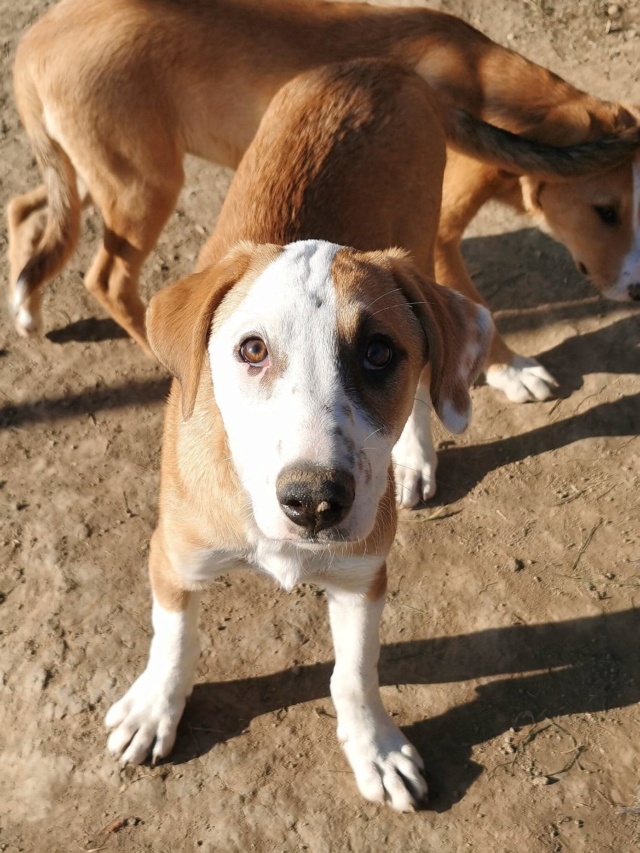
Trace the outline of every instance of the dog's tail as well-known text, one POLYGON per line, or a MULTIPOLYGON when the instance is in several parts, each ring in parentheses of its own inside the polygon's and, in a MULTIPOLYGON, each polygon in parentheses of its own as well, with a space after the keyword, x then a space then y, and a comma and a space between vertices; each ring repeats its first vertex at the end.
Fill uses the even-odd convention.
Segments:
POLYGON ((640 128, 634 127, 594 140, 561 147, 557 147, 528 139, 485 122, 460 109, 450 108, 444 116, 447 139, 452 147, 475 158, 491 163, 515 174, 526 174, 549 178, 572 178, 589 175, 620 165, 630 159, 640 148, 640 128))
MULTIPOLYGON (((44 283, 60 271, 75 248, 80 232, 81 201, 78 190, 78 177, 70 158, 62 147, 49 133, 46 126, 43 107, 32 80, 27 70, 16 68, 15 80, 16 96, 22 119, 41 173, 46 194, 46 225, 29 258, 11 285, 11 301, 13 310, 16 315, 20 314, 21 306, 25 305, 25 323, 29 312, 26 305, 31 302, 44 283)), ((32 331, 25 324, 24 332, 32 331)))

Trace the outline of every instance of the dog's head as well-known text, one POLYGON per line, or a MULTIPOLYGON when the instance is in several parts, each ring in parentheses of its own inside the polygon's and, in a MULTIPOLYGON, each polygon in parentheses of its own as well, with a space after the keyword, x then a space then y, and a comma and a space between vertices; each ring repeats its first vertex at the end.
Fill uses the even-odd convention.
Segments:
POLYGON ((364 253, 320 241, 306 241, 285 246, 240 244, 220 263, 167 288, 153 298, 147 317, 149 340, 155 353, 180 381, 184 418, 191 416, 207 349, 215 399, 225 427, 231 457, 261 533, 268 538, 313 545, 362 540, 372 531, 388 483, 391 451, 409 415, 421 370, 430 362, 432 404, 445 426, 457 432, 466 427, 470 414, 469 385, 481 366, 491 332, 489 313, 451 291, 425 281, 402 252, 395 250, 364 253))
MULTIPOLYGON (((525 207, 538 218, 540 225, 568 248, 577 267, 605 297, 618 301, 640 301, 640 151, 633 160, 598 174, 556 182, 532 177, 524 177, 520 179, 525 207)), ((640 124, 640 108, 613 107, 612 128, 624 130, 640 124)))

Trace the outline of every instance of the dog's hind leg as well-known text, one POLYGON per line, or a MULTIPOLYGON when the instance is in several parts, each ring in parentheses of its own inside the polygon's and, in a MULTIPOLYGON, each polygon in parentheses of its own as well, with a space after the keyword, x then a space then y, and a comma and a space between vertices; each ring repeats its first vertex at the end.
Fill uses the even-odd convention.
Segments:
MULTIPOLYGON (((458 291, 476 303, 486 305, 468 273, 461 253, 460 244, 465 229, 485 202, 494 197, 509 202, 504 190, 510 181, 492 167, 476 162, 454 152, 449 152, 445 178, 442 210, 435 252, 437 281, 458 291)), ((485 364, 485 372, 488 384, 504 392, 509 399, 515 402, 525 402, 533 400, 544 400, 552 396, 557 387, 556 381, 535 359, 521 356, 512 351, 496 329, 485 364)))
POLYGON ((35 190, 13 199, 8 206, 10 278, 9 289, 9 300, 17 332, 25 337, 38 331, 41 326, 41 291, 44 284, 59 272, 75 247, 79 235, 81 202, 78 190, 76 173, 66 152, 39 127, 38 132, 33 134, 32 141, 45 182, 35 190))
POLYGON ((117 323, 137 342, 147 355, 153 357, 147 341, 144 322, 145 306, 138 294, 137 286, 141 266, 153 248, 176 203, 183 181, 182 169, 178 163, 173 176, 168 174, 162 185, 155 185, 135 183, 133 190, 123 185, 111 190, 107 198, 103 187, 98 188, 99 195, 93 197, 102 212, 105 224, 102 243, 90 269, 85 276, 85 286, 117 323))

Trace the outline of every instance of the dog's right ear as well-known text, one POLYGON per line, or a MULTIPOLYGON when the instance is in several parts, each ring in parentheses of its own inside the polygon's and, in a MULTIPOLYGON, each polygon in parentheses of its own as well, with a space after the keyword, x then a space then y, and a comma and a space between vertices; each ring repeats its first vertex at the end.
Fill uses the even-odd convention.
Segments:
POLYGON ((253 244, 241 243, 218 263, 168 286, 153 296, 146 314, 146 327, 149 343, 158 360, 178 379, 181 389, 182 411, 185 421, 192 413, 198 388, 213 315, 226 294, 247 273, 253 254, 253 244))

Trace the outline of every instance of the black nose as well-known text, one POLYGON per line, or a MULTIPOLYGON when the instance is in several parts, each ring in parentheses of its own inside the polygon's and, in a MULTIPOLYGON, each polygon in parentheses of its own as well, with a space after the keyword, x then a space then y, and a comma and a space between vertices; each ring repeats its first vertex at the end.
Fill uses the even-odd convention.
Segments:
POLYGON ((285 515, 293 522, 303 528, 313 535, 324 529, 334 526, 344 519, 351 507, 355 497, 355 483, 353 475, 341 469, 331 469, 310 465, 294 465, 284 469, 278 477, 276 484, 277 498, 285 515))
POLYGON ((628 288, 628 292, 630 297, 633 301, 640 301, 640 282, 635 282, 637 283, 630 284, 628 288))

